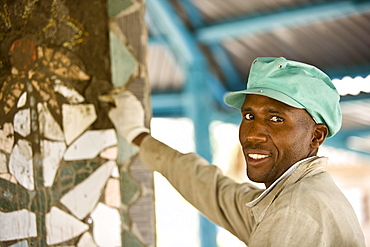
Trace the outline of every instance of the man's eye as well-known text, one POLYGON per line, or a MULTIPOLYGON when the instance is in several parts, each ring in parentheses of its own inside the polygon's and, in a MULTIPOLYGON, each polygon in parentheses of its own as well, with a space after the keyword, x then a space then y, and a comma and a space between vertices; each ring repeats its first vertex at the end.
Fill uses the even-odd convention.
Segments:
POLYGON ((283 122, 284 121, 283 118, 276 116, 272 116, 270 119, 271 121, 276 122, 283 122))
POLYGON ((246 113, 244 116, 246 120, 250 120, 254 119, 254 116, 251 114, 250 113, 246 113))

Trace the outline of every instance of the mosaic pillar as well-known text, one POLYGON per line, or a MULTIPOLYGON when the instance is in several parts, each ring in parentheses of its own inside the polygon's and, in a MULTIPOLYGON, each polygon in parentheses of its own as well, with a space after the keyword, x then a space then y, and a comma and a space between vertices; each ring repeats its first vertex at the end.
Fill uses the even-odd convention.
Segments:
MULTIPOLYGON (((146 60, 147 52, 147 29, 144 21, 145 5, 145 0, 109 0, 109 9, 108 13, 110 18, 110 39, 112 70, 112 80, 115 90, 119 91, 125 88, 133 92, 143 104, 146 111, 146 125, 149 126, 151 114, 151 109, 149 106, 149 101, 150 89, 148 80, 146 60)), ((121 152, 117 160, 120 165, 122 214, 124 219, 123 226, 122 240, 123 246, 131 247, 154 246, 156 242, 155 235, 155 223, 153 175, 139 160, 137 154, 138 150, 127 144, 124 140, 119 137, 118 140, 121 152)))
MULTIPOLYGON (((101 96, 113 90, 120 90, 124 87, 131 89, 147 107, 148 89, 145 61, 146 51, 146 31, 143 24, 144 2, 132 0, 109 1, 103 0, 80 1, 68 0, 25 0, 15 1, 5 0, 0 3, 0 210, 0 246, 92 246, 155 246, 154 207, 152 173, 145 168, 137 157, 137 150, 118 137, 107 115, 110 105, 100 100, 101 96)), ((151 115, 147 109, 148 122, 151 115)))

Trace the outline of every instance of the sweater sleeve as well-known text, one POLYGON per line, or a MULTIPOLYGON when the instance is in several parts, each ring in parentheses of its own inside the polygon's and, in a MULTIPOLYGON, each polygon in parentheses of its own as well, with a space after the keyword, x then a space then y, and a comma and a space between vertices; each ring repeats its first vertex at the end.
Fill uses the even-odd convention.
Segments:
POLYGON ((228 230, 245 242, 248 242, 254 225, 254 220, 251 216, 249 209, 245 204, 254 199, 263 191, 251 184, 246 183, 240 184, 229 178, 223 175, 221 170, 216 166, 209 165, 207 161, 194 153, 184 154, 177 151, 158 141, 149 135, 142 142, 139 155, 141 160, 145 164, 151 169, 160 173, 169 181, 180 194, 210 220, 228 230))

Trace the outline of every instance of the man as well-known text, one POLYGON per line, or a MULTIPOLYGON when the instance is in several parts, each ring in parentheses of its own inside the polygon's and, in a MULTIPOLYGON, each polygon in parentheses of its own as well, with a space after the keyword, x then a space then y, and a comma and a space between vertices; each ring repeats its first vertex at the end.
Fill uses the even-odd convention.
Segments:
POLYGON ((227 103, 241 110, 242 117, 239 135, 247 166, 247 175, 253 181, 265 184, 266 190, 259 189, 248 183, 240 184, 223 175, 218 166, 210 166, 207 161, 195 154, 183 154, 150 137, 149 130, 144 127, 144 114, 140 102, 128 91, 114 97, 117 107, 110 111, 109 116, 120 134, 140 148, 139 154, 143 163, 150 168, 163 174, 169 181, 188 201, 213 222, 227 229, 250 247, 281 246, 365 246, 363 234, 352 207, 327 173, 322 169, 328 159, 316 156, 320 145, 324 142, 325 138, 333 136, 341 127, 341 115, 338 93, 327 75, 315 67, 283 58, 258 58, 252 63, 246 90, 228 94, 225 99, 227 103))

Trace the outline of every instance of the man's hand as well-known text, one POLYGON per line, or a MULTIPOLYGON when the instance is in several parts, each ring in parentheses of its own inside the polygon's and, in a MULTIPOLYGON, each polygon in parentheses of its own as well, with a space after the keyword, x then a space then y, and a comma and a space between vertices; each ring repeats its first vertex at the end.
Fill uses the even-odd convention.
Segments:
POLYGON ((148 128, 144 126, 145 113, 143 107, 141 103, 130 91, 124 91, 117 94, 110 95, 113 97, 116 106, 109 111, 108 115, 110 119, 114 125, 119 134, 126 139, 129 143, 133 143, 137 145, 140 145, 143 135, 140 135, 144 133, 146 134, 150 132, 148 128), (142 138, 135 138, 140 136, 142 138))

